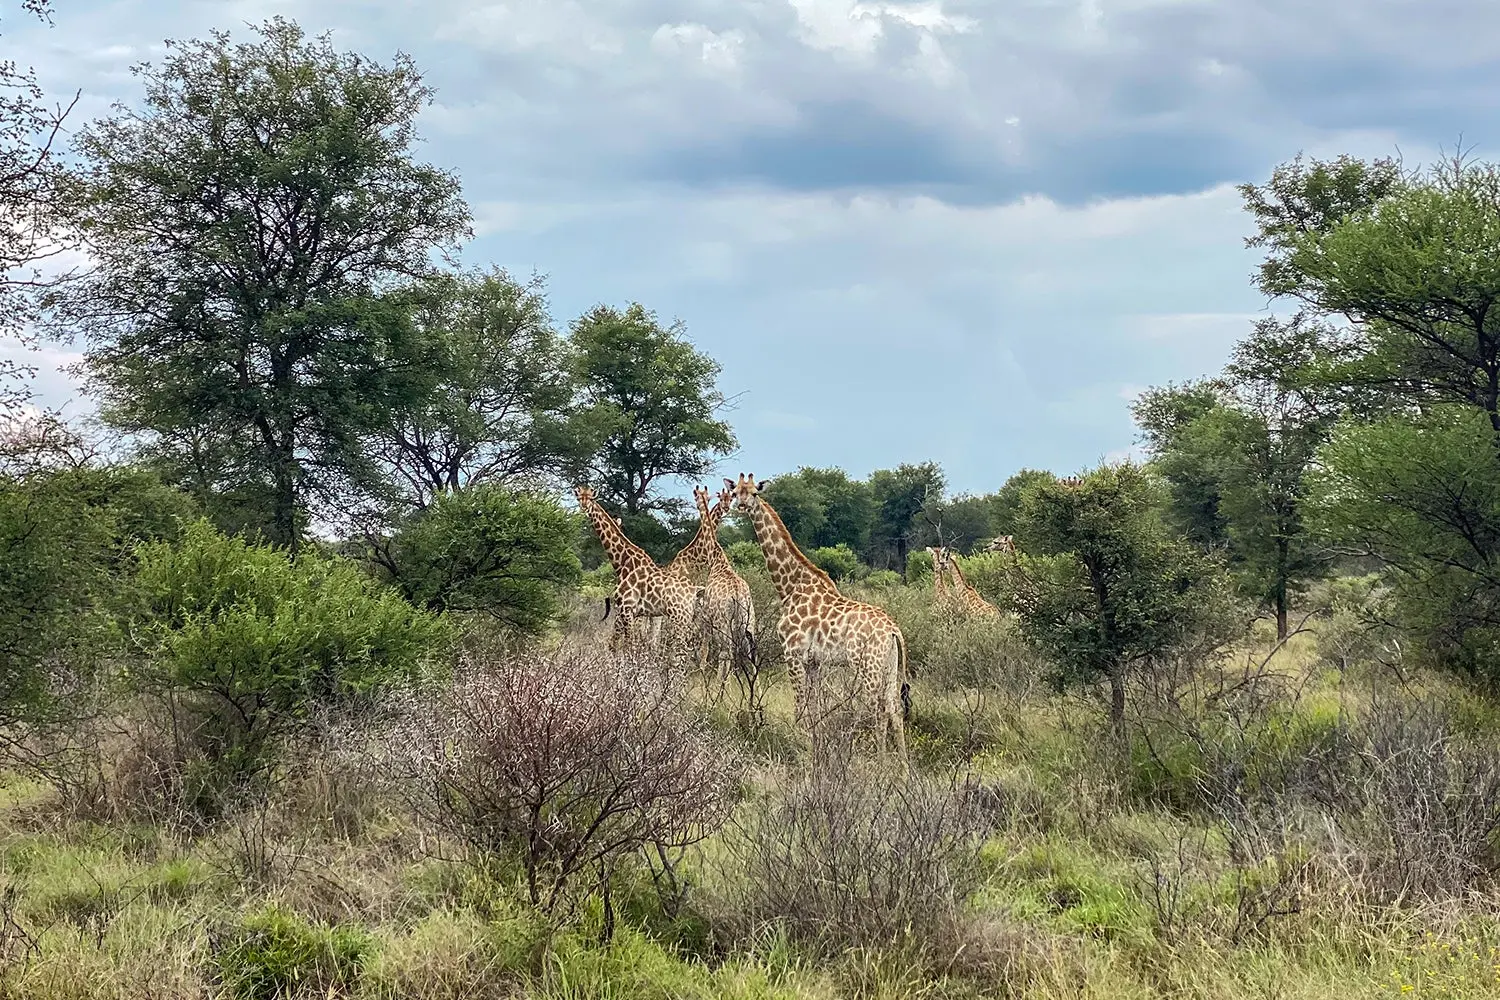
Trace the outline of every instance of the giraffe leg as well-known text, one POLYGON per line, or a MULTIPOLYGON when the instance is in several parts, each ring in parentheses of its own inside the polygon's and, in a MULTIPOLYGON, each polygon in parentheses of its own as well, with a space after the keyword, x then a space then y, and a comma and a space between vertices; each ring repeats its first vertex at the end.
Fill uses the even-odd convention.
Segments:
POLYGON ((661 626, 663 645, 659 646, 661 656, 674 683, 685 685, 687 681, 692 651, 694 613, 690 611, 677 608, 665 616, 661 626))
POLYGON ((788 680, 792 689, 794 704, 794 720, 797 726, 804 729, 809 729, 807 698, 807 671, 801 654, 794 655, 788 654, 786 658, 788 680))
POLYGON ((887 754, 889 730, 886 700, 886 692, 883 685, 884 671, 879 669, 882 665, 873 650, 866 650, 860 665, 866 704, 869 708, 875 736, 877 754, 883 759, 887 754))
POLYGON ((716 654, 717 666, 717 692, 715 696, 715 705, 723 701, 732 661, 736 651, 736 617, 731 610, 726 621, 720 623, 721 627, 716 630, 717 646, 716 654))
POLYGON ((903 697, 903 678, 901 674, 901 652, 898 643, 893 640, 874 666, 881 668, 879 675, 883 689, 882 705, 885 727, 889 730, 897 756, 904 762, 907 758, 905 735, 905 703, 903 697))
POLYGON ((629 640, 630 625, 633 617, 632 613, 627 607, 617 604, 616 617, 608 647, 611 652, 620 653, 629 640))

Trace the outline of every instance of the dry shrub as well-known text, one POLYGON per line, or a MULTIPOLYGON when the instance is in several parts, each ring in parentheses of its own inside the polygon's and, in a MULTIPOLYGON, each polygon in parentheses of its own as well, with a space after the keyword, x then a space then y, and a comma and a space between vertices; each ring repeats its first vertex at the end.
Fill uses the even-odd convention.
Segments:
POLYGON ((450 690, 435 699, 415 702, 383 737, 384 763, 419 814, 465 844, 479 861, 518 860, 530 902, 548 913, 571 910, 581 896, 596 892, 604 896, 608 930, 611 911, 608 894, 616 867, 645 852, 669 870, 676 854, 714 832, 728 816, 742 770, 740 759, 683 703, 681 692, 668 687, 658 667, 636 657, 619 658, 566 643, 556 651, 516 654, 500 662, 464 662, 450 690))
POLYGON ((1352 877, 1370 901, 1382 904, 1435 901, 1464 897, 1488 884, 1500 866, 1500 751, 1491 740, 1462 732, 1449 705, 1433 696, 1417 698, 1404 694, 1376 701, 1350 731, 1352 775, 1324 794, 1332 813, 1333 849, 1345 876, 1352 877))
POLYGON ((827 953, 862 947, 914 947, 933 963, 947 963, 965 941, 966 901, 980 885, 979 850, 989 825, 974 786, 966 780, 938 781, 915 774, 893 774, 853 755, 848 741, 829 740, 818 747, 810 771, 786 776, 785 785, 748 809, 730 826, 724 855, 722 919, 747 936, 768 925, 778 925, 793 939, 827 953))

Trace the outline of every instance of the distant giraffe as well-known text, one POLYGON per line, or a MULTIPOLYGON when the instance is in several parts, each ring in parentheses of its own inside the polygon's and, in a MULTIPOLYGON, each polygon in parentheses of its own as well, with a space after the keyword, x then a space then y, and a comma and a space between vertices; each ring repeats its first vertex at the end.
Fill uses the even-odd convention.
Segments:
POLYGON ((1081 486, 1084 478, 1077 476, 1062 477, 1058 480, 1061 485, 1070 489, 1076 489, 1081 486))
POLYGON ((946 577, 940 566, 940 556, 941 548, 928 546, 924 549, 931 557, 933 561, 933 578, 934 600, 940 602, 947 600, 949 595, 946 577))
POLYGON ((944 546, 934 550, 935 573, 949 578, 951 585, 943 597, 963 615, 985 618, 999 618, 1001 613, 998 608, 980 595, 965 579, 957 562, 956 554, 944 546))
POLYGON ((985 551, 989 552, 1008 553, 1015 554, 1017 549, 1012 535, 998 536, 986 545, 985 551))
POLYGON ((823 666, 848 665, 875 718, 879 748, 885 752, 890 737, 900 758, 906 757, 904 718, 908 702, 906 642, 898 625, 883 609, 842 596, 827 573, 817 567, 799 550, 777 512, 763 500, 753 475, 740 474, 738 482, 725 479, 726 487, 732 491, 735 509, 748 513, 766 559, 767 569, 781 602, 782 616, 778 624, 793 689, 797 722, 810 728, 808 697, 821 690, 823 666))
POLYGON ((716 655, 717 667, 718 697, 722 697, 735 652, 752 657, 755 631, 755 611, 749 586, 729 562, 718 540, 719 527, 730 508, 732 493, 721 489, 716 505, 709 507, 709 490, 700 486, 693 490, 700 517, 699 528, 693 539, 667 566, 667 570, 706 587, 705 600, 700 607, 701 619, 698 623, 698 662, 701 669, 706 669, 711 645, 716 655))
POLYGON ((684 668, 696 607, 704 589, 657 565, 648 554, 625 537, 619 521, 601 507, 590 488, 578 487, 575 494, 606 552, 616 576, 616 619, 609 645, 611 651, 619 651, 628 639, 631 621, 636 618, 663 618, 667 624, 659 637, 664 642, 669 666, 684 668))

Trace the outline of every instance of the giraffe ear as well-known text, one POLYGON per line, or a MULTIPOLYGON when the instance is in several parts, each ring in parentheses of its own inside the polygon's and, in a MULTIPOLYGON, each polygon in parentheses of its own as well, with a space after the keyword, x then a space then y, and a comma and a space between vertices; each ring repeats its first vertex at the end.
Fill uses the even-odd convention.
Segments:
POLYGON ((763 492, 770 484, 771 480, 763 480, 755 484, 757 493, 763 492))
POLYGON ((736 489, 736 482, 727 478, 724 478, 723 481, 727 489, 732 490, 736 489))

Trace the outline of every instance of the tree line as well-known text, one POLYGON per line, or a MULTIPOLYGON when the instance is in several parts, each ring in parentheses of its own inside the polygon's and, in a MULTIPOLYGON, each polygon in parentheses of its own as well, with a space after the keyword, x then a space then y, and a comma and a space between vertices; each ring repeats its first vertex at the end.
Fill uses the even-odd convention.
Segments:
MULTIPOLYGON (((484 612, 528 632, 551 620, 558 591, 601 557, 586 529, 558 502, 559 486, 586 480, 642 547, 664 559, 691 534, 693 520, 672 486, 709 473, 737 448, 717 363, 642 304, 598 305, 562 325, 552 317, 542 279, 455 263, 471 219, 456 176, 415 158, 416 118, 433 94, 409 58, 375 62, 277 17, 238 44, 226 33, 170 45, 161 63, 137 68, 143 99, 75 130, 69 157, 52 148, 63 111, 47 112, 30 78, 0 131, 5 258, 12 274, 59 244, 85 251, 90 266, 52 279, 9 280, 0 325, 84 344, 81 372, 119 457, 101 462, 73 429, 46 420, 12 421, 5 445, 5 559, 48 580, 34 524, 66 494, 80 515, 110 509, 95 525, 101 566, 122 560, 121 538, 161 536, 165 509, 205 516, 219 531, 297 551, 311 544, 357 558, 375 576, 424 609, 484 612), (135 483, 108 500, 104 480, 135 483)), ((1254 280, 1279 309, 1254 326, 1217 375, 1144 392, 1133 411, 1150 456, 1144 468, 1094 470, 1073 490, 1044 470, 1020 470, 982 496, 952 496, 936 463, 907 463, 858 479, 837 468, 802 467, 773 477, 766 494, 800 545, 839 579, 881 571, 910 576, 927 544, 973 553, 998 534, 1012 534, 1041 581, 1056 557, 1056 592, 1037 585, 1013 598, 1035 627, 1073 635, 1075 659, 1117 672, 1133 658, 1124 613, 1155 622, 1212 577, 1273 618, 1282 637, 1312 582, 1338 572, 1380 573, 1380 619, 1403 627, 1435 661, 1488 681, 1500 675, 1500 327, 1491 307, 1500 288, 1492 242, 1500 231, 1500 170, 1461 158, 1417 170, 1393 160, 1297 158, 1241 191, 1264 259, 1254 280), (1093 612, 1059 597, 1070 587, 1093 594, 1093 612)), ((745 526, 729 524, 725 544, 750 544, 745 526)), ((22 384, 10 379, 12 413, 22 384)))

